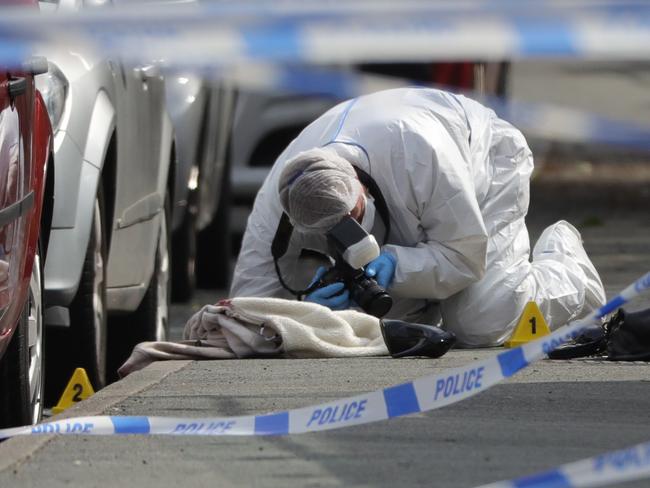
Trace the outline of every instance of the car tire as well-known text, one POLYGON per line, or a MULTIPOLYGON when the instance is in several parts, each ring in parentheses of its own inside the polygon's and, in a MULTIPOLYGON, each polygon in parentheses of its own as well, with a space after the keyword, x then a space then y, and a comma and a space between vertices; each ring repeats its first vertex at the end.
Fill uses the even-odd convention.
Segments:
POLYGON ((44 346, 44 335, 42 305, 42 265, 39 251, 35 256, 29 288, 28 300, 24 307, 11 341, 0 365, 0 428, 25 425, 37 423, 41 419, 43 407, 44 346))
POLYGON ((171 245, 168 226, 169 222, 169 198, 165 199, 165 208, 161 215, 158 241, 154 265, 154 271, 146 292, 137 310, 127 316, 114 317, 109 328, 109 366, 108 375, 110 382, 118 379, 117 371, 130 355, 133 349, 138 343, 148 341, 165 341, 169 334, 170 275, 170 250, 171 245))
POLYGON ((62 393, 69 379, 76 368, 84 368, 94 389, 99 391, 106 383, 107 326, 106 297, 106 265, 107 247, 105 231, 105 210, 103 192, 100 184, 95 201, 92 225, 78 289, 70 307, 70 328, 52 328, 48 333, 48 356, 50 364, 56 364, 56 368, 49 368, 46 384, 46 399, 48 404, 54 403, 62 393))
POLYGON ((196 287, 196 264, 197 242, 197 230, 196 226, 197 220, 196 209, 192 201, 192 196, 190 196, 190 202, 184 214, 181 226, 173 233, 172 242, 173 256, 171 260, 172 280, 172 300, 176 302, 187 302, 194 294, 196 287))
POLYGON ((197 285, 202 288, 212 289, 217 288, 225 288, 229 285, 231 276, 232 246, 232 237, 230 232, 231 198, 230 165, 228 161, 224 169, 217 210, 210 224, 199 233, 197 241, 197 285))

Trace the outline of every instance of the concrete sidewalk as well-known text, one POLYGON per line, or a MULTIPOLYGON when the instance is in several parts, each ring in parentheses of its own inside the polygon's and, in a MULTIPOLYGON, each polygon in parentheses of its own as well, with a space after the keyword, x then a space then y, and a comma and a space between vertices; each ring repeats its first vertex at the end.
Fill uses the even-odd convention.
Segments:
MULTIPOLYGON (((41 437, 13 439, 0 445, 0 486, 148 486, 286 486, 416 486, 469 487, 495 480, 516 477, 606 451, 649 440, 650 364, 606 363, 590 360, 539 362, 512 379, 472 399, 433 412, 329 432, 282 437, 214 438, 143 436, 85 437, 41 437), (21 450, 20 459, 16 459, 15 450, 21 450)), ((94 397, 72 408, 66 415, 160 415, 189 417, 250 414, 294 408, 373 390, 460 365, 494 354, 494 350, 454 351, 439 360, 374 358, 335 360, 260 360, 209 362, 169 362, 157 364, 99 392, 94 397)), ((624 486, 647 486, 647 481, 624 486)))
MULTIPOLYGON (((0 487, 106 487, 139 486, 148 487, 257 486, 261 487, 372 486, 412 486, 467 487, 529 474, 603 452, 650 440, 650 363, 612 363, 592 360, 540 361, 513 378, 476 397, 433 412, 329 432, 280 437, 212 438, 144 436, 15 438, 0 444, 0 487)), ((230 361, 157 363, 110 386, 64 413, 68 416, 103 414, 116 415, 223 416, 263 413, 304 406, 385 387, 492 355, 496 350, 455 350, 438 360, 422 359, 236 360, 230 361)), ((597 206, 561 193, 544 205, 534 192, 529 223, 533 240, 545 226, 563 217, 580 227, 586 247, 600 271, 610 297, 650 268, 650 218, 646 207, 617 210, 605 204, 597 206)), ((650 307, 650 295, 630 305, 629 310, 650 307)), ((646 480, 619 486, 647 487, 646 480)))

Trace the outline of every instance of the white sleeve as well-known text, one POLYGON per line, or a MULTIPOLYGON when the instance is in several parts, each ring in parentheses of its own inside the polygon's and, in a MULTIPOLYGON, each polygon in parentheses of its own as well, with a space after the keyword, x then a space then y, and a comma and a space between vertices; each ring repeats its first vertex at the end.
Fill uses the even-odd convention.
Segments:
POLYGON ((482 278, 486 269, 487 235, 467 163, 457 145, 438 140, 432 145, 418 136, 416 141, 410 141, 421 147, 415 152, 422 160, 414 162, 404 161, 411 180, 410 189, 417 203, 419 221, 424 238, 414 247, 387 245, 383 248, 397 258, 395 278, 390 290, 396 296, 407 298, 442 299, 449 297, 482 278))
POLYGON ((256 197, 252 212, 249 216, 241 248, 234 271, 230 292, 230 297, 268 297, 291 298, 291 294, 282 287, 277 276, 271 251, 271 246, 282 212, 277 189, 276 171, 272 170, 256 197))

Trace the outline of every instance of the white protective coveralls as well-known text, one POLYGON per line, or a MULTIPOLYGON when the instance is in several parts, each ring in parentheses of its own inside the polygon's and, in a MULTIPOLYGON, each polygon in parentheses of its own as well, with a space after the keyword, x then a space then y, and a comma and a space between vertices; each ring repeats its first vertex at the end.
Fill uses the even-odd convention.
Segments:
MULTIPOLYGON (((521 132, 496 116, 493 111, 468 98, 433 89, 403 88, 370 94, 337 105, 306 127, 278 158, 258 194, 247 225, 232 284, 231 296, 289 296, 278 281, 270 249, 282 211, 278 194, 278 178, 285 162, 303 151, 320 146, 333 151, 373 177, 389 207, 391 231, 383 250, 397 257, 396 277, 388 290, 396 301, 388 317, 435 323, 436 317, 425 312, 439 302, 444 328, 455 333, 462 347, 496 346, 508 338, 528 301, 536 301, 552 329, 586 314, 604 303, 605 295, 599 276, 585 252, 578 231, 563 220, 546 229, 534 248, 531 264, 529 237, 524 219, 529 205, 529 182, 533 167, 532 154, 521 132)), ((298 276, 300 248, 326 249, 323 236, 296 235, 295 229, 289 250, 281 262, 289 261, 293 267, 282 264, 283 276, 298 276)), ((381 220, 377 215, 373 232, 381 244, 381 220)), ((316 270, 308 269, 307 280, 316 270)))

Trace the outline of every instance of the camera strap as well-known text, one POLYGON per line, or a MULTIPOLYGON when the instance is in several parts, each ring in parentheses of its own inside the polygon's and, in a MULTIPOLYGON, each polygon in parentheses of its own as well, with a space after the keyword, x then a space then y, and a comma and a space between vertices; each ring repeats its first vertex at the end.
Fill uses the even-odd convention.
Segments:
MULTIPOLYGON (((294 228, 287 213, 283 212, 277 227, 271 246, 271 251, 277 276, 281 285, 299 300, 317 288, 316 282, 306 289, 296 290, 290 287, 284 280, 279 265, 279 259, 286 254, 294 228)), ((388 207, 384 198, 378 186, 369 174, 357 167, 353 166, 359 180, 368 190, 370 194, 374 199, 376 208, 385 228, 384 244, 386 243, 390 232, 390 221, 388 207)))
POLYGON ((293 231, 293 227, 287 214, 283 212, 278 225, 271 247, 271 251, 277 276, 282 287, 295 296, 298 300, 302 300, 304 296, 312 292, 316 285, 314 284, 307 288, 300 290, 296 290, 292 288, 284 281, 279 265, 279 259, 286 254, 293 231))
POLYGON ((359 180, 368 190, 370 194, 375 200, 375 206, 385 228, 385 233, 382 245, 387 243, 388 237, 390 234, 390 221, 388 207, 385 199, 377 184, 371 176, 360 168, 353 166, 359 180))

